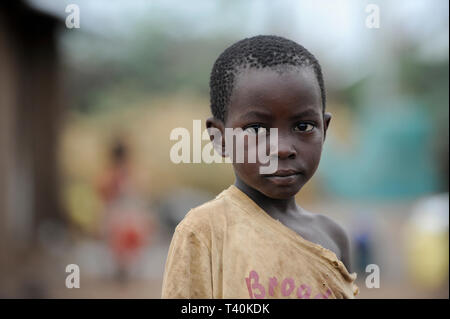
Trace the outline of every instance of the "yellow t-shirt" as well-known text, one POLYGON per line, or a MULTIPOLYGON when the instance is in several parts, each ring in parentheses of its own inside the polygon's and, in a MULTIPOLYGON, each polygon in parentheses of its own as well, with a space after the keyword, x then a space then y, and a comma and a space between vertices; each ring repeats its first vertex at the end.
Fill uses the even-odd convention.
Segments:
POLYGON ((165 268, 162 291, 162 298, 353 298, 359 290, 354 283, 357 273, 350 274, 333 252, 303 238, 295 232, 270 216, 233 184, 214 199, 190 211, 176 229, 169 250, 165 268))

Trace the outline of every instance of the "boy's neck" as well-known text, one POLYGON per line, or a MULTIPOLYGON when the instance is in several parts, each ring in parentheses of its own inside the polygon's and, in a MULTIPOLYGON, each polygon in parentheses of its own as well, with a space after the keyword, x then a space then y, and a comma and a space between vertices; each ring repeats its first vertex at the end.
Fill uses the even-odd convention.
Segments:
POLYGON ((234 185, 247 195, 251 199, 260 207, 266 212, 273 217, 275 215, 292 213, 301 211, 297 205, 294 197, 286 199, 275 199, 268 197, 260 192, 244 183, 240 178, 236 176, 235 184, 234 185))

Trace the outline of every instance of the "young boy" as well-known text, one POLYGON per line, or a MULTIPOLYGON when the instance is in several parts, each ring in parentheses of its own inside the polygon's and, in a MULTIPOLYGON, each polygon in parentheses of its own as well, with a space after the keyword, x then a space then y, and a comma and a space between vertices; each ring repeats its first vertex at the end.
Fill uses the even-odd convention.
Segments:
MULTIPOLYGON (((249 135, 269 134, 270 128, 278 128, 278 148, 275 154, 268 154, 277 157, 277 170, 272 174, 260 174, 261 161, 257 160, 254 164, 247 160, 242 163, 232 159, 236 182, 222 192, 213 200, 191 210, 177 227, 173 237, 166 262, 163 283, 162 298, 353 298, 359 290, 354 283, 357 274, 349 274, 349 242, 345 232, 339 225, 326 216, 310 213, 296 204, 295 196, 315 172, 319 164, 322 148, 331 117, 325 110, 325 92, 320 65, 314 56, 297 43, 278 36, 257 36, 239 41, 228 48, 217 59, 211 73, 210 86, 211 108, 213 116, 206 121, 206 127, 218 130, 225 136, 225 128, 240 128, 249 135)), ((225 138, 218 141, 211 137, 212 143, 220 143, 226 157, 225 138)))

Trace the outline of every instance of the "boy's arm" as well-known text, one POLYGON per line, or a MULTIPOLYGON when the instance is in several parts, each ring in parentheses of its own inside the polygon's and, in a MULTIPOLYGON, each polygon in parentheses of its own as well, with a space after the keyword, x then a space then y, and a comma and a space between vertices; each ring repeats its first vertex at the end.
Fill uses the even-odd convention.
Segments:
POLYGON ((333 235, 340 250, 341 254, 341 260, 347 269, 347 270, 350 274, 352 272, 351 261, 351 253, 350 240, 347 233, 343 227, 333 221, 334 224, 333 235))
POLYGON ((210 252, 207 246, 200 240, 196 234, 184 225, 180 225, 175 231, 173 236, 165 266, 162 291, 162 298, 212 298, 212 281, 210 252))
POLYGON ((350 273, 352 272, 351 261, 351 246, 349 237, 347 233, 343 227, 330 218, 324 215, 318 215, 321 219, 321 220, 327 228, 329 233, 334 240, 338 247, 341 254, 340 259, 346 267, 348 272, 350 273))
POLYGON ((350 241, 346 231, 342 228, 341 238, 341 242, 340 246, 342 254, 342 261, 346 267, 349 273, 351 273, 352 272, 351 261, 350 241))

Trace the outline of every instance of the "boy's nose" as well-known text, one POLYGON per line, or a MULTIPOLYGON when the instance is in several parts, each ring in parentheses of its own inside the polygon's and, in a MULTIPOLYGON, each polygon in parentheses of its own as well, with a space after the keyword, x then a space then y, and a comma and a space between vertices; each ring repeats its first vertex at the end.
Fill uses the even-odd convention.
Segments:
POLYGON ((292 143, 291 143, 287 140, 280 139, 278 142, 278 149, 277 154, 279 159, 292 159, 296 158, 297 154, 297 153, 292 143))
POLYGON ((297 154, 295 150, 291 147, 286 147, 288 148, 279 149, 278 154, 279 159, 295 159, 297 154))

